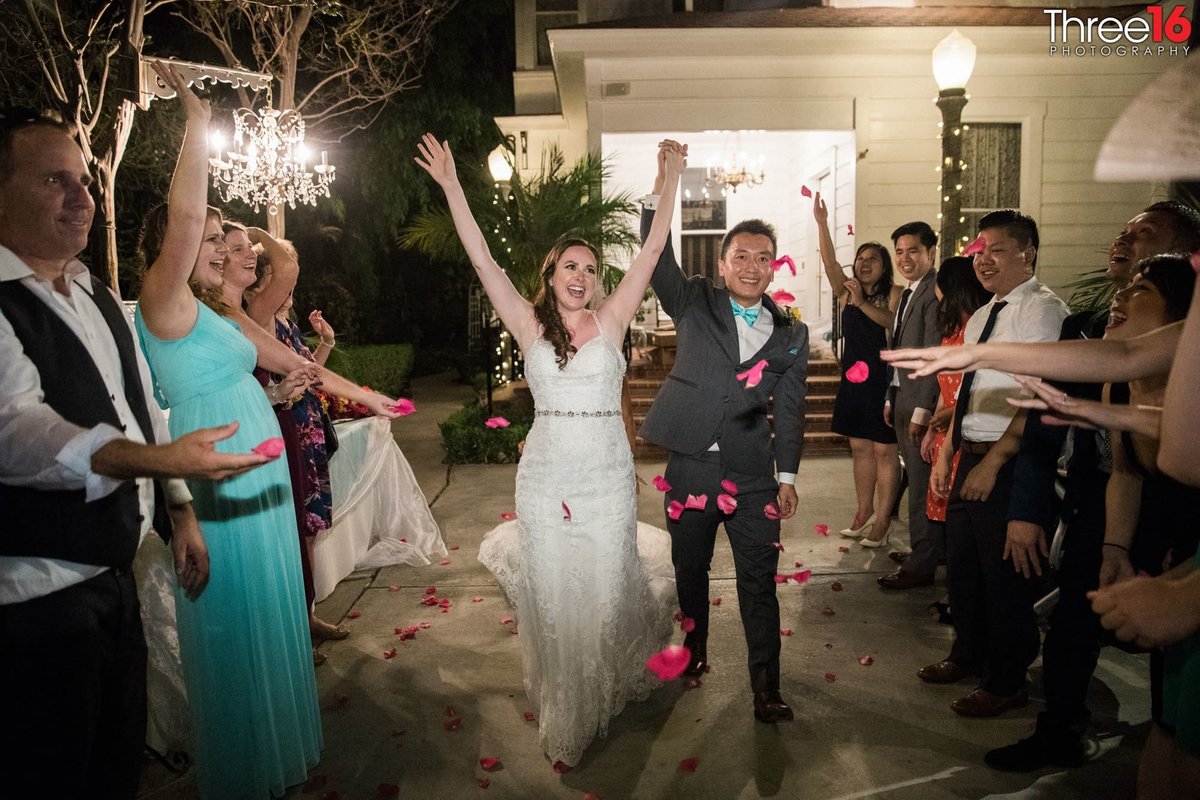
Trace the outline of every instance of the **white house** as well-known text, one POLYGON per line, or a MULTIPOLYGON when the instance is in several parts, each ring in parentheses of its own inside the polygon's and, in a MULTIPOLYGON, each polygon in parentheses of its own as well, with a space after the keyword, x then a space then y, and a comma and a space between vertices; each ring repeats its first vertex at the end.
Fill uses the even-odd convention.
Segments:
POLYGON ((1163 184, 1097 184, 1092 175, 1099 146, 1118 115, 1147 83, 1183 58, 1187 42, 1138 40, 1142 28, 1154 29, 1155 15, 1169 19, 1173 5, 1147 14, 1145 6, 1060 9, 964 5, 890 7, 843 1, 828 6, 741 0, 516 0, 517 63, 514 77, 515 115, 496 120, 517 145, 517 169, 537 170, 543 146, 557 141, 570 161, 589 149, 603 152, 614 168, 608 191, 649 192, 656 143, 666 135, 690 143, 689 206, 675 232, 675 246, 690 270, 712 268, 712 246, 727 225, 757 215, 777 225, 780 251, 793 256, 799 275, 779 274, 775 287, 791 290, 807 321, 819 330, 831 315, 832 301, 819 269, 809 200, 801 196, 801 186, 824 192, 841 261, 849 264, 857 243, 878 239, 886 245, 895 226, 919 218, 939 227, 940 118, 930 60, 934 45, 956 29, 973 41, 978 51, 965 105, 963 207, 981 210, 1017 205, 1041 225, 1040 277, 1055 288, 1107 262, 1107 247, 1126 219, 1167 193, 1163 184), (761 185, 720 193, 720 185, 704 186, 707 166, 742 166, 765 177, 761 185), (1087 31, 1087 19, 1112 21, 1087 31))

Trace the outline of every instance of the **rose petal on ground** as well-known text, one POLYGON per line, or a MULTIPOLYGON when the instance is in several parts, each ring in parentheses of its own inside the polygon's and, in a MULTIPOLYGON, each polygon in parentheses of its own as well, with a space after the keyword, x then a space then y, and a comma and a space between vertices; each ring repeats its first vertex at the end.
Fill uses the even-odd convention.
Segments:
POLYGON ((437 605, 438 599, 434 596, 426 596, 421 602, 422 605, 429 606, 433 606, 437 605))
POLYGON ((874 662, 873 657, 869 655, 865 655, 859 659, 859 663, 864 666, 871 666, 874 662))
POLYGON ((498 770, 503 768, 502 762, 497 757, 482 757, 479 760, 480 767, 484 770, 489 772, 498 770))
POLYGON ((448 717, 457 717, 457 712, 453 706, 447 705, 444 710, 444 715, 448 717))
POLYGON ((681 760, 678 765, 678 770, 687 773, 693 773, 697 770, 699 762, 699 757, 693 756, 681 760))
POLYGON ((772 546, 779 552, 784 552, 785 549, 781 542, 775 541, 777 542, 772 542, 772 546))
POLYGON ((680 626, 682 631, 686 633, 691 633, 696 628, 696 623, 694 619, 685 617, 681 621, 680 626))
POLYGON ((502 512, 499 517, 504 520, 509 521, 516 519, 516 514, 511 512, 502 512))
POLYGON ((472 603, 478 603, 483 601, 485 599, 481 596, 473 596, 472 599, 472 603))
POLYGON ((869 378, 869 367, 864 361, 857 361, 847 369, 845 374, 848 381, 852 383, 863 383, 869 378))
POLYGON ((437 591, 437 586, 429 586, 423 591, 427 595, 436 595, 437 591))
POLYGON ((499 621, 501 625, 507 625, 513 623, 513 618, 510 616, 502 616, 499 621))
POLYGON ((711 600, 711 605, 716 606, 720 606, 722 601, 722 597, 716 597, 711 600))
POLYGON ((382 783, 377 786, 377 798, 399 798, 400 788, 397 784, 386 783, 382 783))
POLYGON ((423 622, 418 623, 419 627, 423 630, 431 628, 431 623, 425 621, 421 621, 423 622))
POLYGON ((962 254, 964 256, 970 256, 983 251, 986 246, 986 241, 982 235, 980 235, 963 249, 962 254))
POLYGON ((827 682, 836 682, 836 675, 833 673, 825 673, 824 677, 827 682))
POLYGON ((444 565, 442 566, 448 565, 451 563, 450 559, 446 558, 439 561, 439 565, 444 565))
POLYGON ((829 526, 823 523, 819 523, 814 526, 814 531, 817 535, 824 536, 829 536, 829 526))
POLYGON ((523 717, 526 722, 534 722, 536 719, 534 712, 530 711, 524 711, 523 717))
POLYGON ((445 598, 439 601, 439 606, 443 608, 448 608, 452 606, 452 602, 449 598, 445 598))
POLYGON ((779 520, 781 517, 778 507, 775 503, 768 503, 764 508, 764 514, 768 520, 779 520))
POLYGON ((793 630, 790 628, 780 628, 780 635, 789 637, 793 635, 793 630))
POLYGON ((689 677, 684 683, 684 687, 685 691, 688 691, 702 687, 702 681, 697 677, 689 677))
POLYGON ((770 295, 771 299, 778 305, 784 305, 795 301, 795 296, 784 290, 778 290, 770 295))
POLYGON ((564 515, 563 519, 566 521, 571 521, 572 517, 571 511, 565 501, 562 501, 561 504, 564 515))
POLYGON ((509 427, 510 423, 507 419, 501 416, 489 417, 485 422, 485 426, 492 429, 509 427))
POLYGON ((738 495, 738 486, 733 482, 727 479, 723 479, 721 482, 721 488, 727 493, 732 496, 738 495))
POLYGON ((789 576, 781 574, 777 574, 773 577, 776 584, 785 584, 789 582, 790 578, 789 576))
POLYGON ((723 493, 717 496, 717 505, 720 511, 725 514, 731 514, 737 509, 737 501, 732 496, 723 493))
POLYGON ((848 553, 850 549, 848 546, 843 545, 838 547, 839 552, 844 553, 848 553))
POLYGON ((553 766, 553 770, 558 774, 565 774, 572 768, 560 760, 555 762, 553 766))
POLYGON ((750 389, 756 386, 761 382, 763 369, 768 363, 765 359, 760 359, 756 364, 749 369, 736 375, 736 379, 740 381, 745 380, 745 389, 750 389))
POLYGON ((389 585, 388 590, 390 592, 399 592, 400 590, 400 586, 396 585, 389 585))
POLYGON ((847 234, 850 236, 854 236, 855 234, 854 228, 852 224, 848 224, 847 227, 847 234))
POLYGON ((800 193, 802 197, 811 198, 812 194, 811 190, 805 185, 802 185, 801 190, 800 188, 800 193))
POLYGON ((352 619, 356 619, 362 616, 361 611, 357 610, 352 610, 347 613, 347 618, 352 619))
POLYGON ((515 625, 514 627, 510 629, 510 633, 513 635, 518 635, 518 629, 515 625))
POLYGON ((278 436, 273 438, 268 438, 252 448, 253 453, 265 456, 269 458, 276 458, 284 451, 284 440, 278 436))
POLYGON ((327 786, 328 777, 323 774, 311 775, 302 787, 302 792, 307 793, 312 793, 327 786))
POLYGON ((665 479, 662 475, 657 475, 652 479, 652 483, 656 490, 663 492, 671 491, 672 486, 665 479))
POLYGON ((835 612, 833 608, 829 606, 825 606, 822 610, 821 613, 826 616, 834 616, 835 612))
POLYGON ((803 562, 799 561, 794 561, 794 566, 798 568, 804 566, 803 562))
POLYGON ((451 545, 447 548, 451 551, 456 551, 460 549, 460 546, 456 544, 452 545, 451 545))
POLYGON ((678 678, 688 666, 691 658, 690 650, 686 647, 677 645, 671 645, 647 658, 646 667, 653 672, 662 681, 669 681, 678 678))
POLYGON ((445 730, 451 732, 459 730, 461 728, 462 720, 458 718, 451 719, 444 720, 443 726, 445 730))
POLYGON ((390 648, 390 649, 383 651, 383 657, 385 660, 389 660, 395 657, 397 653, 397 651, 395 647, 390 648))
POLYGON ((811 570, 804 570, 793 574, 792 579, 798 584, 806 584, 810 578, 812 573, 811 570))
POLYGON ((480 789, 487 789, 490 785, 490 779, 486 778, 478 777, 475 780, 480 789))
POLYGON ((678 520, 684 510, 683 504, 678 501, 672 501, 668 504, 667 511, 668 517, 673 520, 678 520))
POLYGON ((405 416, 414 412, 415 410, 415 405, 411 400, 404 398, 400 398, 389 408, 393 411, 397 413, 401 416, 405 416))
POLYGON ((685 509, 703 510, 707 507, 708 498, 707 494, 695 495, 689 494, 684 504, 685 509))
POLYGON ((837 592, 843 591, 844 588, 840 581, 834 581, 831 585, 831 590, 837 592))

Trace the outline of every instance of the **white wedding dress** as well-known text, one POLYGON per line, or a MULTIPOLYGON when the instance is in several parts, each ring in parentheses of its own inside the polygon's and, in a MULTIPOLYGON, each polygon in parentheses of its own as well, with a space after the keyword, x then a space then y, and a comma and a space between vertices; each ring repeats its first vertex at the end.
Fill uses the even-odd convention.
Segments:
POLYGON ((561 371, 552 346, 539 337, 526 352, 525 372, 538 413, 528 436, 516 479, 516 521, 491 530, 481 544, 479 559, 493 573, 516 609, 526 692, 538 711, 540 743, 551 761, 574 767, 595 735, 605 736, 609 721, 628 701, 644 699, 658 682, 644 669, 647 658, 666 644, 672 633, 672 616, 677 607, 667 532, 637 522, 636 477, 620 410, 624 359, 618 348, 601 334, 584 344, 561 371))

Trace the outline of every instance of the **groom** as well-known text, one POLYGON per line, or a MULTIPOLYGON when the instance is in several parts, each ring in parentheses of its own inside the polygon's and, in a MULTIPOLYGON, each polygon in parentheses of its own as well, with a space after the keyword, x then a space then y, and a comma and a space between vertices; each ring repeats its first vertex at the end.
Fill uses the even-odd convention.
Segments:
MULTIPOLYGON (((764 293, 773 278, 776 241, 774 229, 760 220, 745 220, 729 230, 722 241, 718 266, 727 288, 721 289, 704 277, 684 278, 669 239, 653 274, 652 285, 665 311, 674 321, 677 334, 677 359, 639 431, 642 438, 670 449, 665 477, 671 488, 665 497, 680 608, 696 625, 684 640, 692 656, 686 675, 697 676, 706 672, 709 619, 708 574, 718 526, 724 523, 736 566, 738 600, 749 653, 748 662, 756 719, 771 723, 794 718, 779 692, 780 619, 775 580, 779 553, 780 519, 790 518, 798 508, 794 483, 802 446, 808 351, 808 327, 793 321, 764 293), (702 509, 689 508, 671 518, 670 503, 687 501, 689 495, 707 498, 702 509), (725 512, 717 505, 719 494, 729 494, 737 506, 725 512), (773 443, 767 405, 773 399, 776 436, 773 443), (755 374, 738 379, 747 369, 755 374)), ((647 236, 664 179, 663 149, 684 147, 669 140, 660 145, 659 172, 653 195, 643 200, 642 238, 647 236)))

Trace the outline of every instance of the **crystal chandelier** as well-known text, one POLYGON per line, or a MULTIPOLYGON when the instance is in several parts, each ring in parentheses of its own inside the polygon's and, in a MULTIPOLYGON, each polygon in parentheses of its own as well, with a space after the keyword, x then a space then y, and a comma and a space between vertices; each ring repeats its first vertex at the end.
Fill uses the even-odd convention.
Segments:
POLYGON ((294 110, 279 111, 271 107, 269 92, 267 106, 257 113, 248 108, 240 108, 234 114, 235 129, 233 139, 233 148, 221 156, 222 142, 219 132, 213 136, 215 156, 209 159, 214 186, 226 200, 240 199, 258 211, 264 204, 272 216, 278 213, 280 205, 285 202, 293 209, 298 202, 315 205, 319 196, 329 197, 329 184, 335 179, 335 166, 328 163, 326 150, 320 152, 320 162, 308 169, 311 152, 304 142, 305 124, 301 115, 294 110))
POLYGON ((765 171, 760 167, 756 174, 751 167, 735 162, 728 165, 709 166, 706 171, 705 182, 708 187, 722 187, 723 194, 726 186, 732 193, 736 193, 738 188, 744 186, 750 189, 760 184, 765 180, 765 171))

